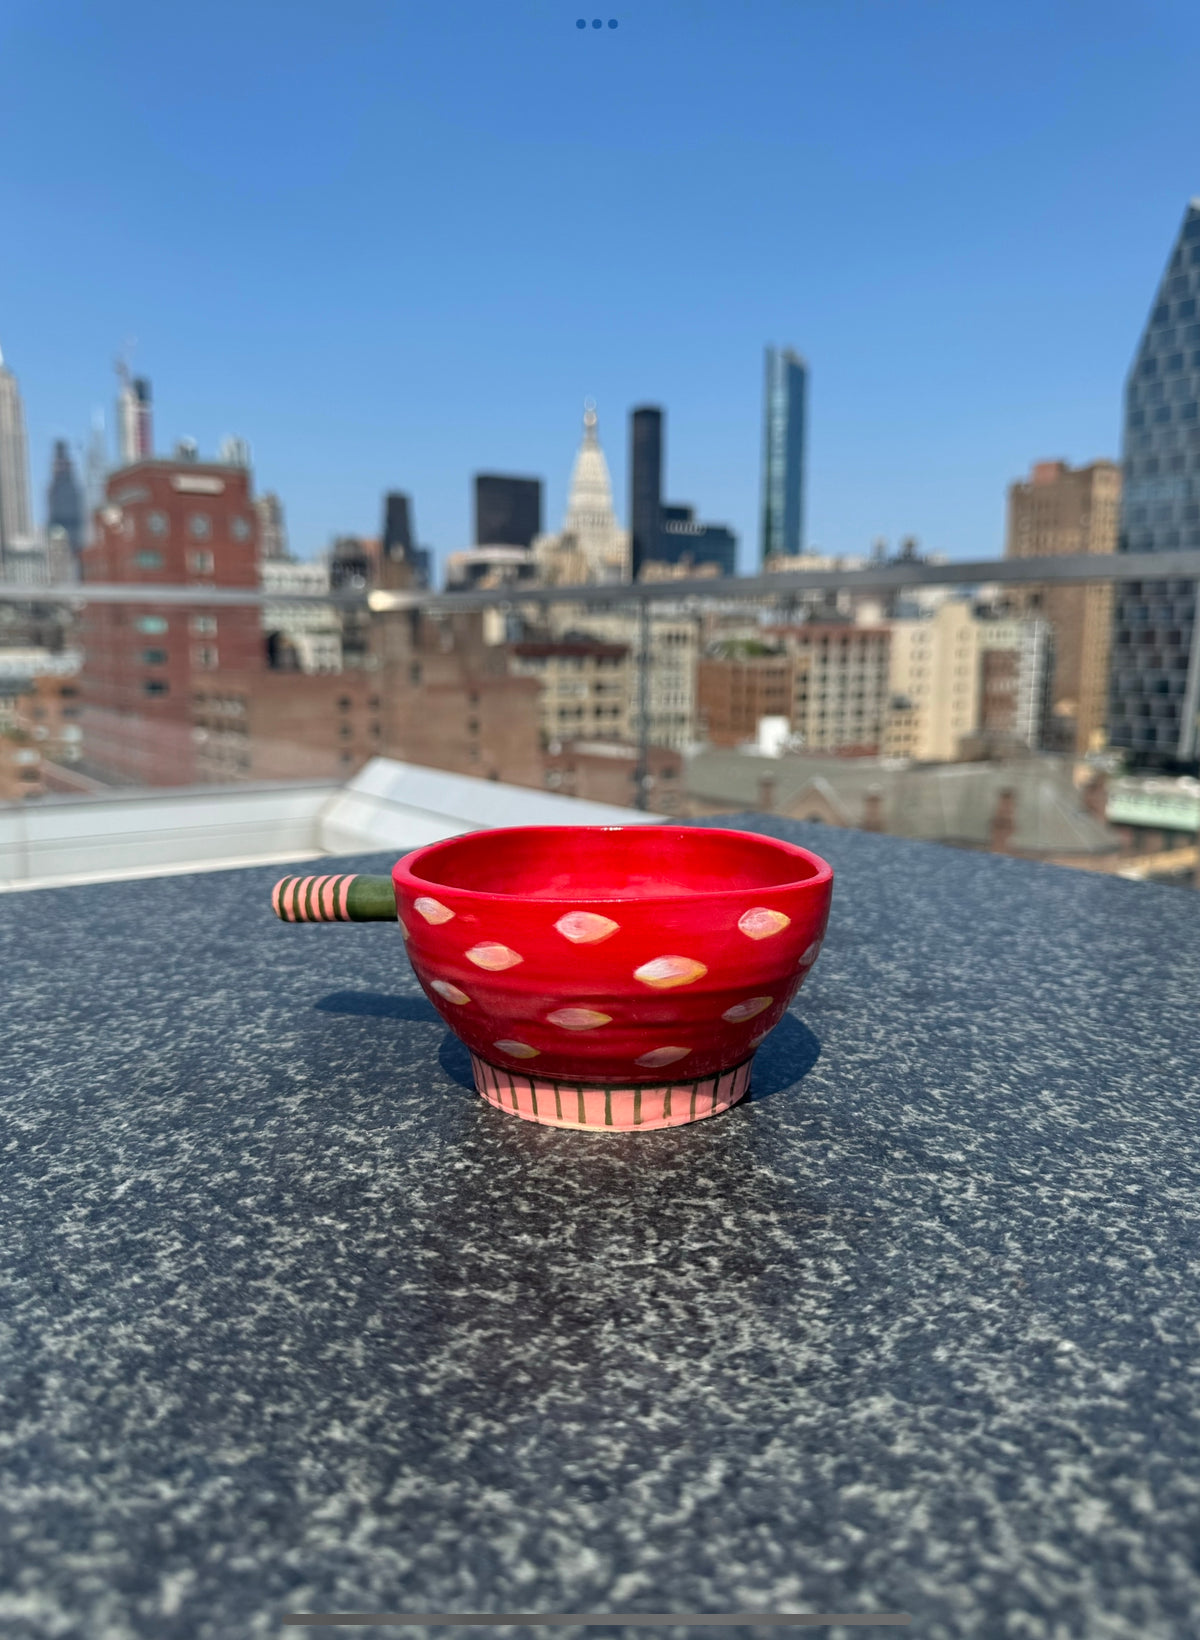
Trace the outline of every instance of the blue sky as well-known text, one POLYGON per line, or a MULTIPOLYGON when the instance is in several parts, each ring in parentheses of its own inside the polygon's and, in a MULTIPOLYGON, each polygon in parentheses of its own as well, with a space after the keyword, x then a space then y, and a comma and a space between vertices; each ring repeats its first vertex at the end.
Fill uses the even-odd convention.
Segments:
POLYGON ((936 0, 604 0, 462 0, 177 6, 0 0, 0 345, 23 386, 40 505, 54 436, 83 440, 94 407, 112 408, 114 355, 133 336, 135 369, 152 377, 160 448, 188 434, 210 452, 227 431, 252 441, 258 486, 282 493, 296 551, 311 556, 337 531, 376 532, 383 489, 410 491, 420 536, 442 554, 468 543, 473 470, 532 472, 546 479, 547 524, 559 523, 585 394, 596 397, 621 517, 626 515, 626 412, 641 401, 667 407, 667 494, 738 530, 746 567, 756 553, 762 348, 773 341, 805 353, 812 371, 808 541, 828 552, 864 552, 874 537, 916 534, 928 550, 983 557, 1002 548, 1005 486, 1038 458, 1117 455, 1122 380, 1188 197, 1200 191, 1200 6, 1177 2, 952 4, 936 0), (618 29, 577 30, 577 17, 617 18, 618 29))

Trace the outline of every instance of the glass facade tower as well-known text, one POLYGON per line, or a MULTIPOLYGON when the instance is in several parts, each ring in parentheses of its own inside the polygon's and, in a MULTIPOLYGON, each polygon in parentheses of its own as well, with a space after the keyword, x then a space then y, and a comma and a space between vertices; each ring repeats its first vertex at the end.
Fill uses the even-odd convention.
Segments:
MULTIPOLYGON (((1122 505, 1118 552, 1140 553, 1200 549, 1200 198, 1190 202, 1125 386, 1122 505)), ((1200 632, 1195 581, 1174 580, 1118 584, 1115 594, 1108 722, 1109 744, 1127 750, 1143 767, 1165 767, 1197 758, 1200 703, 1200 632)))
POLYGON ((764 436, 763 440, 761 549, 763 561, 774 556, 796 557, 803 552, 807 378, 807 365, 793 351, 770 348, 766 349, 764 436))

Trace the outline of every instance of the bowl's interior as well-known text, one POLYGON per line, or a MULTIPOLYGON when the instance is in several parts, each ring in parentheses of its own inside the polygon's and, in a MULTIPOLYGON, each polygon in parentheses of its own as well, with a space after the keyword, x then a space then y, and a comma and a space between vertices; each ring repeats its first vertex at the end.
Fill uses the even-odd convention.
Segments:
POLYGON ((412 874, 433 885, 530 899, 649 898, 720 891, 776 887, 818 877, 820 869, 799 852, 772 839, 710 829, 649 825, 626 827, 534 827, 471 833, 431 847, 416 864, 412 874))

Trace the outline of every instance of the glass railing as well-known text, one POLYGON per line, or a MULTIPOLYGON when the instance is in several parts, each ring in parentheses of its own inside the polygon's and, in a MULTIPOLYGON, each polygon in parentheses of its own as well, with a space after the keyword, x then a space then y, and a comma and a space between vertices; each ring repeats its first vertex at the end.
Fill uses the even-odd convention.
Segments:
POLYGON ((1199 663, 1193 645, 1176 649, 1174 671, 1150 677, 1138 704, 1152 730, 1167 722, 1176 738, 1154 749, 1107 742, 1113 647, 1129 636, 1113 626, 1113 583, 1153 600, 1155 586, 1200 575, 1200 553, 1116 558, 962 563, 800 561, 748 578, 662 570, 663 580, 549 587, 504 581, 504 565, 472 590, 441 594, 357 582, 323 590, 297 575, 298 592, 205 584, 0 587, 0 818, 72 806, 76 828, 93 824, 98 843, 120 797, 336 788, 358 780, 374 758, 656 817, 701 818, 756 811, 1181 885, 1196 883, 1200 788, 1182 730, 1199 663))

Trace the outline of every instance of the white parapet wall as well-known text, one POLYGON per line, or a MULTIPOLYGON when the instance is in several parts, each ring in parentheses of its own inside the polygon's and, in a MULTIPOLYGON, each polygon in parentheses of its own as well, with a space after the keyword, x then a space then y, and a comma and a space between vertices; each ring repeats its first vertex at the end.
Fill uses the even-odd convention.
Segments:
POLYGON ((371 761, 351 782, 282 782, 161 789, 125 789, 0 806, 0 891, 76 884, 313 859, 328 855, 387 850, 402 854, 423 844, 469 831, 509 825, 625 825, 658 821, 662 817, 378 758, 371 761))
POLYGON ((660 821, 661 816, 389 760, 377 757, 329 800, 320 817, 318 835, 325 852, 344 853, 373 848, 394 848, 401 852, 471 830, 522 825, 626 825, 660 821))

